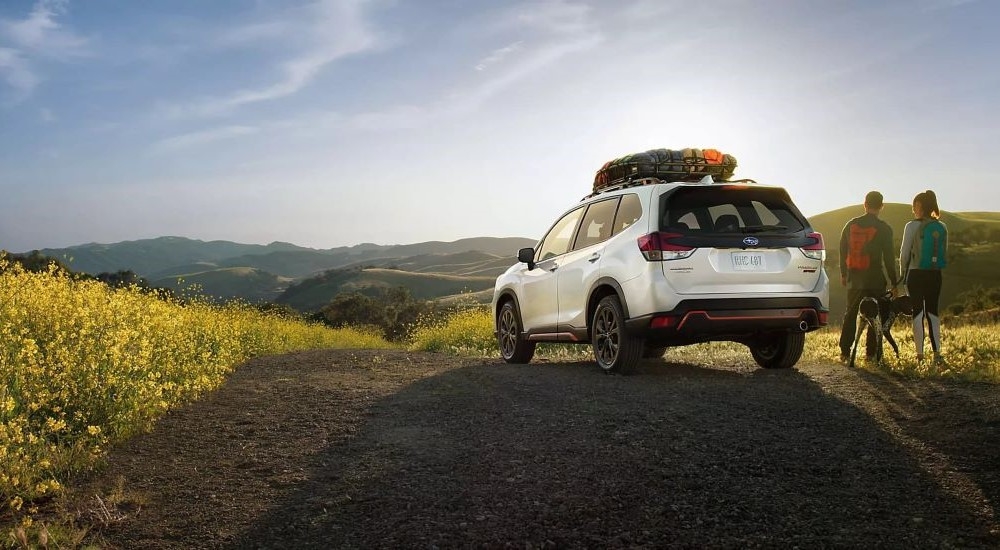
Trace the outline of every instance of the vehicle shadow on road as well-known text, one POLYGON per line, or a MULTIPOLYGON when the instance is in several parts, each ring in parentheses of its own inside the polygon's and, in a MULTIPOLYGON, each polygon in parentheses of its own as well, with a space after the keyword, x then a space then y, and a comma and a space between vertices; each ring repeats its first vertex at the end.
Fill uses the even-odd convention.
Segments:
MULTIPOLYGON (((511 365, 484 362, 433 372, 365 405, 356 425, 291 465, 302 471, 248 527, 231 539, 231 547, 390 547, 515 546, 524 547, 717 546, 990 547, 1000 542, 981 512, 943 488, 924 463, 858 404, 832 393, 802 372, 705 367, 676 362, 643 364, 635 376, 605 376, 590 363, 511 365)), ((281 423, 297 424, 294 408, 281 423)), ((331 399, 347 385, 330 385, 331 399)))

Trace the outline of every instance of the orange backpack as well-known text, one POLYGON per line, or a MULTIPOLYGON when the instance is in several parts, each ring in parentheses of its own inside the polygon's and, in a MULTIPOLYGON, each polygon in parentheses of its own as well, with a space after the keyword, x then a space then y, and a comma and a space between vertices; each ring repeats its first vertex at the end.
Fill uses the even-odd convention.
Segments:
POLYGON ((872 264, 869 244, 875 237, 877 233, 877 227, 864 227, 856 223, 852 223, 849 229, 848 240, 848 251, 846 262, 848 269, 855 270, 868 270, 872 264))

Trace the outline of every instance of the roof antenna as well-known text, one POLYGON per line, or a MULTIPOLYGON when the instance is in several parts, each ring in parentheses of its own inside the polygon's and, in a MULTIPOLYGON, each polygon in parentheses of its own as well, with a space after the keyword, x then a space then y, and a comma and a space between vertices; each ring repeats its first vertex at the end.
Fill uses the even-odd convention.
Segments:
POLYGON ((715 183, 713 178, 711 174, 704 176, 699 182, 701 184, 710 184, 715 183))

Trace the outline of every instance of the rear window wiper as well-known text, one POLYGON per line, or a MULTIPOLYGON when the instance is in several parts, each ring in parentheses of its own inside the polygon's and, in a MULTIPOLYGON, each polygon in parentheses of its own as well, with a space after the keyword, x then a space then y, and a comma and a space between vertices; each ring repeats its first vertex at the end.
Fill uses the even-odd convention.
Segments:
POLYGON ((787 226, 779 225, 756 225, 752 226, 748 226, 741 228, 744 233, 756 233, 772 231, 783 231, 788 229, 787 226))

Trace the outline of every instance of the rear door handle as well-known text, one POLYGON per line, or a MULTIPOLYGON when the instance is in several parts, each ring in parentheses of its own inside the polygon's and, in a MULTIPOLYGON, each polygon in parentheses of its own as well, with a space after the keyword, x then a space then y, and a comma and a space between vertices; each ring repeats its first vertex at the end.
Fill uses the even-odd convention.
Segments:
POLYGON ((600 257, 600 255, 599 253, 595 253, 587 260, 592 263, 597 261, 600 257))

